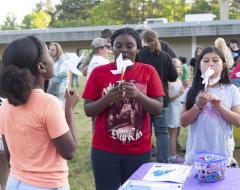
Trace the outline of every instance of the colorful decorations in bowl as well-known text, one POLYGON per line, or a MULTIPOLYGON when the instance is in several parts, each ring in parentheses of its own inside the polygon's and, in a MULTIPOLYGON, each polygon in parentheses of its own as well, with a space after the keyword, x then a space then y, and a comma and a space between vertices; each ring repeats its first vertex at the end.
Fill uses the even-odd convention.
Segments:
POLYGON ((215 182, 224 179, 224 177, 225 169, 227 165, 227 156, 213 153, 207 152, 201 152, 194 155, 194 165, 196 172, 195 179, 200 182, 204 182, 206 183, 211 182, 215 182))

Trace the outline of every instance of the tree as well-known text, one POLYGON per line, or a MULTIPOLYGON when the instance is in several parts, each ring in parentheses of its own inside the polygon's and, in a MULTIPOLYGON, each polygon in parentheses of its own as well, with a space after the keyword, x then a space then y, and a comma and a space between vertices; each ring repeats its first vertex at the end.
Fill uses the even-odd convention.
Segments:
POLYGON ((125 11, 123 11, 122 6, 126 6, 125 1, 109 0, 105 0, 95 6, 91 9, 89 17, 91 17, 90 18, 89 22, 93 25, 111 25, 124 24, 124 20, 129 16, 124 16, 123 14, 127 15, 128 13, 128 7, 124 7, 126 8, 125 11))
POLYGON ((19 28, 16 17, 15 17, 14 13, 8 13, 4 21, 4 23, 1 27, 2 30, 15 30, 19 28))
MULTIPOLYGON (((78 26, 101 25, 108 25, 142 23, 147 18, 167 18, 168 22, 173 22, 184 21, 184 14, 205 13, 212 13, 216 15, 216 19, 218 19, 220 14, 220 6, 218 2, 219 0, 195 0, 190 4, 185 2, 185 0, 125 0, 121 1, 117 0, 61 0, 60 4, 56 6, 56 10, 49 8, 47 13, 51 15, 52 21, 50 24, 51 27, 73 27, 78 26)), ((220 0, 223 1, 230 1, 230 18, 240 18, 239 10, 240 12, 240 0, 220 0)), ((45 11, 47 3, 51 5, 51 0, 46 0, 46 3, 44 4, 40 2, 38 6, 39 9, 45 7, 45 11)))
POLYGON ((185 16, 186 12, 189 12, 191 7, 187 4, 186 5, 185 0, 163 0, 161 6, 162 7, 161 12, 161 16, 159 17, 163 17, 168 19, 168 21, 173 22, 179 22, 184 20, 184 14, 185 16))
POLYGON ((45 0, 45 2, 44 2, 41 0, 40 2, 36 4, 34 11, 39 12, 39 11, 43 11, 49 15, 51 16, 51 22, 54 22, 55 18, 55 7, 53 5, 51 0, 45 0))
POLYGON ((24 29, 33 28, 44 28, 48 27, 52 20, 53 16, 53 15, 50 14, 54 14, 54 9, 52 5, 51 0, 46 0, 44 4, 43 0, 36 4, 35 9, 29 14, 24 17, 21 26, 21 28, 26 28, 24 29))
POLYGON ((229 13, 229 17, 232 19, 240 19, 240 0, 231 0, 230 3, 229 13))
POLYGON ((89 22, 86 22, 89 20, 90 12, 91 8, 92 8, 100 2, 100 0, 61 0, 61 4, 57 5, 56 6, 56 15, 55 13, 56 20, 50 25, 53 27, 62 27, 63 25, 68 26, 73 26, 90 25, 89 22), (89 24, 84 24, 87 23, 89 24))
POLYGON ((31 28, 44 28, 48 27, 50 22, 51 22, 51 16, 46 13, 45 11, 41 10, 39 11, 32 11, 32 13, 28 15, 25 16, 22 22, 21 28, 26 28, 24 29, 31 28))
POLYGON ((46 12, 42 10, 37 12, 33 11, 31 15, 32 15, 33 20, 32 21, 33 28, 44 28, 48 27, 48 26, 51 21, 51 16, 46 13, 46 12))
POLYGON ((192 8, 190 12, 190 13, 194 14, 201 13, 208 13, 212 12, 212 8, 210 4, 205 0, 196 0, 192 7, 192 8))
POLYGON ((184 14, 186 10, 190 9, 189 5, 185 4, 185 0, 148 0, 150 1, 142 0, 127 0, 123 1, 113 0, 105 0, 100 3, 92 8, 90 16, 90 20, 92 25, 96 25, 123 24, 143 23, 146 18, 155 18, 162 17, 166 18, 170 21, 182 21, 184 14))
POLYGON ((191 9, 185 14, 194 14, 207 13, 211 13, 217 16, 216 17, 215 19, 219 19, 220 6, 219 5, 218 0, 195 0, 194 3, 193 2, 191 9))
POLYGON ((29 14, 25 16, 24 17, 21 24, 21 28, 24 29, 29 29, 33 28, 32 21, 33 19, 31 14, 29 14))

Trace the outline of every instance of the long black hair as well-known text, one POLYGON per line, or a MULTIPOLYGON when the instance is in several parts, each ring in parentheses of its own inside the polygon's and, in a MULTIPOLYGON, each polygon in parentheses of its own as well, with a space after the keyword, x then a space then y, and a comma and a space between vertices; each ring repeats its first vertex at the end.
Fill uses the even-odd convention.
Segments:
POLYGON ((2 63, 0 71, 0 96, 8 99, 9 103, 15 106, 21 105, 27 102, 28 98, 33 87, 33 83, 38 72, 37 69, 38 64, 42 59, 44 51, 44 43, 34 36, 27 36, 22 38, 17 39, 10 43, 4 50, 2 57, 2 63))
POLYGON ((222 84, 229 84, 231 83, 228 75, 228 71, 225 60, 224 55, 218 48, 214 47, 208 47, 204 49, 203 50, 199 56, 196 66, 196 70, 191 87, 187 95, 186 102, 186 108, 187 110, 191 108, 194 104, 196 100, 196 98, 199 92, 204 89, 204 84, 202 84, 203 79, 201 77, 202 74, 200 68, 200 64, 202 59, 205 54, 210 53, 216 53, 221 59, 223 63, 223 69, 221 73, 219 82, 222 84))

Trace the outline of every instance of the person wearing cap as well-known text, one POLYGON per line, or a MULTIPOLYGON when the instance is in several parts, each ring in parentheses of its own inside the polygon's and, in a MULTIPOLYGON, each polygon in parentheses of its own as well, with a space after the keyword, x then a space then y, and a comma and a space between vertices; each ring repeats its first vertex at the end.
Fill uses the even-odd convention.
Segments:
POLYGON ((234 66, 232 67, 235 67, 238 59, 240 58, 240 54, 239 43, 238 39, 232 39, 229 41, 229 45, 231 50, 232 56, 234 60, 234 66))
POLYGON ((111 46, 106 39, 102 38, 95 38, 92 42, 91 47, 93 52, 93 56, 89 64, 87 72, 87 77, 88 79, 90 75, 94 68, 98 66, 103 65, 110 63, 110 62, 107 58, 109 49, 111 46))

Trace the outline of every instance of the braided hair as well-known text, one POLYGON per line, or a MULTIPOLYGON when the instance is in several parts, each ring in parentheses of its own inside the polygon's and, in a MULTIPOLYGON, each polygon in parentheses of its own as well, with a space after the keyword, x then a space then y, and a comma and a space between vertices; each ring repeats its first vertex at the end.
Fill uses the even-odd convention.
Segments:
POLYGON ((137 45, 137 49, 141 49, 142 47, 141 41, 141 37, 140 37, 139 33, 132 28, 128 27, 124 27, 124 28, 119 29, 115 31, 111 37, 111 43, 112 47, 115 40, 119 35, 123 34, 127 34, 133 36, 136 41, 137 45))
POLYGON ((0 96, 8 99, 9 103, 15 106, 22 105, 26 103, 33 87, 33 83, 38 72, 38 63, 41 62, 44 52, 44 43, 40 41, 37 37, 33 36, 27 36, 22 38, 17 39, 10 43, 4 50, 2 58, 2 63, 0 71, 0 96))

